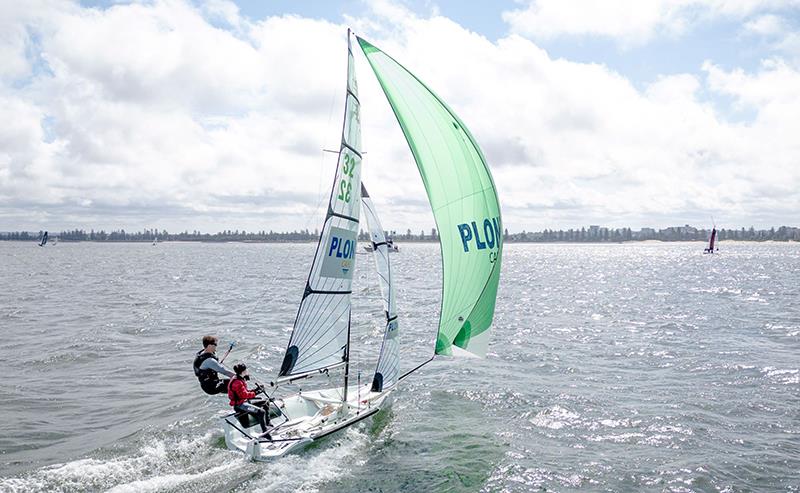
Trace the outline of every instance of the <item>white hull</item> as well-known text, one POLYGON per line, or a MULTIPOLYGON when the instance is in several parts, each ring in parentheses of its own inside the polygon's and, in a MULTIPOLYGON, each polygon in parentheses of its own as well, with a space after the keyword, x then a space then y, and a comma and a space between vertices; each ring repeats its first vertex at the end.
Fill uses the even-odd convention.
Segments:
POLYGON ((261 432, 258 425, 245 429, 232 414, 223 418, 226 443, 229 449, 243 452, 252 461, 268 461, 302 449, 311 443, 359 422, 373 415, 390 404, 391 389, 379 393, 370 391, 370 384, 359 387, 349 387, 347 404, 341 401, 342 388, 336 388, 304 392, 276 400, 282 415, 271 418, 271 423, 274 427, 270 432, 270 438, 257 438, 261 432))

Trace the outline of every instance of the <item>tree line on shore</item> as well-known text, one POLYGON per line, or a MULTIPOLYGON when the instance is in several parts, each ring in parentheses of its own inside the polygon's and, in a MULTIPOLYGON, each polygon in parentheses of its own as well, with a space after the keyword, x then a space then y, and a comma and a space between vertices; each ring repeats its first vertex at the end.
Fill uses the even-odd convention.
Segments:
MULTIPOLYGON (((129 232, 122 229, 109 232, 91 230, 75 229, 58 232, 50 231, 49 236, 64 241, 148 242, 159 241, 240 242, 305 242, 318 240, 319 230, 305 230, 286 232, 264 231, 252 232, 233 230, 227 230, 215 233, 202 233, 198 231, 171 233, 165 230, 147 229, 136 232, 129 232)), ((634 232, 631 228, 611 228, 591 226, 578 229, 558 230, 546 229, 542 231, 510 233, 505 229, 503 237, 506 242, 571 243, 611 243, 652 240, 669 241, 707 241, 711 230, 699 229, 686 225, 661 229, 645 228, 634 232)), ((727 229, 721 227, 718 231, 718 240, 753 241, 800 241, 800 228, 783 226, 766 230, 757 230, 753 228, 727 229)), ((421 231, 416 235, 409 229, 404 233, 386 231, 388 237, 398 241, 438 241, 437 231, 433 229, 429 232, 421 231)), ((39 241, 44 231, 34 232, 20 231, 16 232, 0 232, 0 240, 17 241, 39 241)), ((358 240, 369 241, 369 234, 362 230, 358 240)))

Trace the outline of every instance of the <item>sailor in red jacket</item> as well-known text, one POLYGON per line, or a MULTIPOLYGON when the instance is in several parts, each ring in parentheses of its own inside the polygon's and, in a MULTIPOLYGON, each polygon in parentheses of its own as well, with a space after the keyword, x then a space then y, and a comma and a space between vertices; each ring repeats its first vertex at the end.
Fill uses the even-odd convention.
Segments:
POLYGON ((266 410, 247 401, 256 397, 256 393, 248 389, 246 382, 249 378, 249 373, 244 363, 239 363, 233 366, 235 377, 230 380, 228 387, 228 395, 230 399, 230 404, 237 413, 247 413, 255 416, 258 420, 263 434, 266 436, 269 424, 269 418, 266 410))

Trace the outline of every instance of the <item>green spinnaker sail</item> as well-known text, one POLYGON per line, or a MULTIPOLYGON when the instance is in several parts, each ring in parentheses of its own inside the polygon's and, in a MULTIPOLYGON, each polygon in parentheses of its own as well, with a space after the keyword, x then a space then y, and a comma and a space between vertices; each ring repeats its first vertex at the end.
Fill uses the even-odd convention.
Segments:
POLYGON ((502 248, 502 222, 497 194, 486 160, 468 129, 449 107, 409 71, 379 49, 358 36, 358 41, 394 112, 409 145, 424 183, 439 232, 443 267, 442 302, 435 353, 444 355, 461 354, 458 348, 478 356, 485 356, 493 317, 500 272, 502 248))

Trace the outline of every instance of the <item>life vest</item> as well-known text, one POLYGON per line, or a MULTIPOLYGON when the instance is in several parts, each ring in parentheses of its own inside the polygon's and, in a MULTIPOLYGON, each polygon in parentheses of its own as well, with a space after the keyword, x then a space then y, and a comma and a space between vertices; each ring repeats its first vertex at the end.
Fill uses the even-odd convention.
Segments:
POLYGON ((228 384, 228 396, 230 400, 230 405, 235 407, 240 405, 250 399, 255 397, 255 392, 248 391, 246 381, 242 378, 237 376, 231 379, 228 384), (236 382, 241 382, 240 384, 236 382))
POLYGON ((212 353, 208 353, 204 351, 200 351, 196 357, 193 364, 194 372, 201 384, 208 382, 215 382, 219 380, 217 372, 210 369, 202 369, 200 368, 204 361, 210 358, 216 360, 218 358, 212 353))

